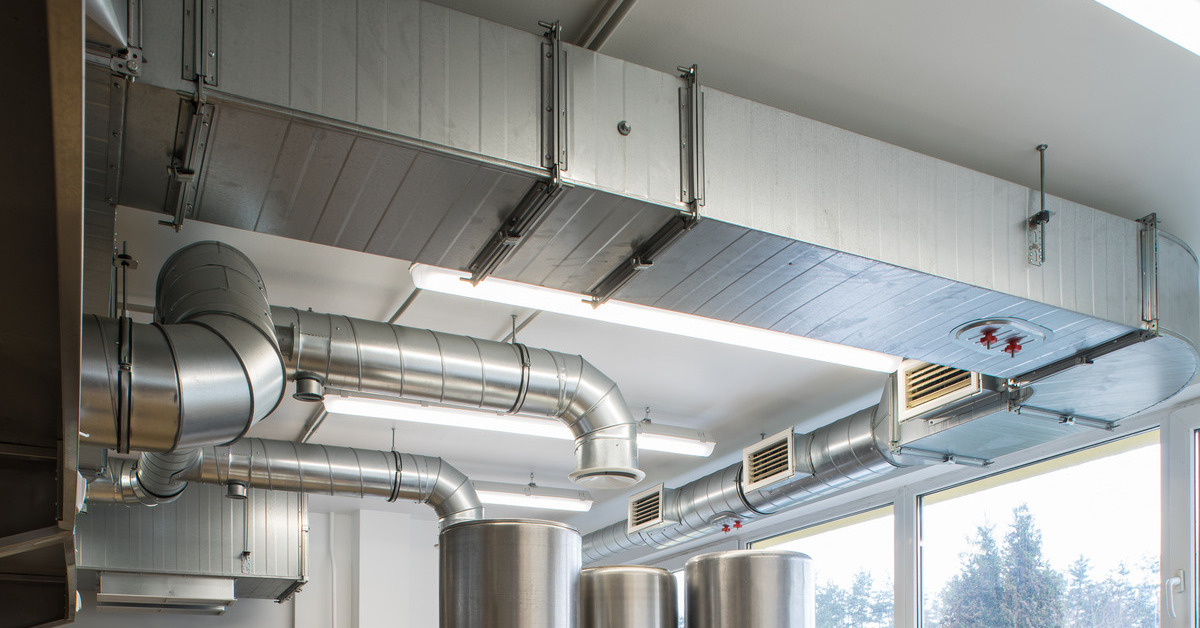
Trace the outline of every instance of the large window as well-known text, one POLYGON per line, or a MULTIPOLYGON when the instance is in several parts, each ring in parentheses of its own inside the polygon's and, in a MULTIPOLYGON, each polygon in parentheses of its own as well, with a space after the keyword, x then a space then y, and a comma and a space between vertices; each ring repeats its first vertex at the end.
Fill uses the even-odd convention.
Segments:
POLYGON ((813 559, 816 606, 817 628, 885 628, 893 625, 894 520, 892 507, 888 506, 754 543, 753 549, 779 549, 797 551, 807 554, 813 559))
POLYGON ((1068 628, 1143 628, 1158 625, 1161 467, 1157 432, 1128 438, 927 495, 921 499, 921 574, 923 625, 927 628, 983 628, 1061 626, 1068 628))

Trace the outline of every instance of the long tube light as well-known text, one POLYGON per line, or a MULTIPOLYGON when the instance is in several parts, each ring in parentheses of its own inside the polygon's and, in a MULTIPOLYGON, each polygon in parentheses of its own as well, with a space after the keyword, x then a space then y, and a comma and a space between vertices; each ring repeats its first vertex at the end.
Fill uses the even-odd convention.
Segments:
POLYGON ((759 328, 615 300, 596 307, 587 302, 585 295, 491 277, 474 286, 468 281, 469 273, 422 264, 415 264, 409 269, 415 285, 420 289, 562 314, 718 342, 738 346, 880 372, 896 372, 902 358, 876 352, 759 328))
POLYGON ((482 481, 471 481, 480 499, 484 504, 501 505, 578 512, 588 512, 594 504, 590 494, 584 491, 540 487, 532 484, 524 485, 482 481))
MULTIPOLYGON (((523 416, 469 411, 375 398, 351 397, 329 394, 324 399, 325 408, 328 413, 362 416, 419 423, 493 431, 565 440, 574 440, 574 436, 566 425, 556 420, 523 416)), ((716 444, 702 432, 671 426, 641 423, 638 427, 638 445, 640 450, 704 457, 711 455, 716 444)))

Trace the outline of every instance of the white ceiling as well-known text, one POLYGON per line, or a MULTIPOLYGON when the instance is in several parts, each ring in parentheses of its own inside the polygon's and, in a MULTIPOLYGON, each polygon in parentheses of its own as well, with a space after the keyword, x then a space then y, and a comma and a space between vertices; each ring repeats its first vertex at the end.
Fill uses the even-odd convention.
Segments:
MULTIPOLYGON (((648 406, 653 421, 704 430, 719 443, 711 460, 653 452, 641 452, 641 466, 647 473, 646 486, 697 475, 697 466, 710 468, 731 463, 746 444, 797 423, 813 428, 878 401, 885 375, 876 373, 689 338, 544 313, 519 333, 518 340, 527 345, 582 355, 618 383, 634 415, 640 419, 648 406)), ((160 214, 122 207, 117 212, 116 235, 140 264, 129 276, 129 301, 136 304, 152 305, 156 274, 170 253, 194 241, 213 239, 229 243, 247 254, 261 270, 272 303, 386 321, 413 290, 407 262, 300 241, 192 221, 179 233, 158 224, 160 214)), ((571 442, 331 414, 310 442, 373 449, 391 449, 393 427, 398 451, 443 457, 474 479, 519 483, 528 482, 531 471, 542 486, 572 487, 566 476, 575 467, 571 442)), ((423 291, 397 323, 498 340, 508 334, 514 313, 523 321, 528 310, 423 291)), ((251 437, 298 440, 314 406, 291 399, 290 391, 280 408, 251 431, 251 437)), ((623 510, 626 491, 592 491, 598 502, 611 501, 615 506, 597 505, 597 514, 623 510)), ((490 515, 563 519, 566 514, 489 506, 490 515)), ((380 503, 361 505, 432 515, 428 508, 380 503)), ((317 501, 320 508, 358 508, 357 499, 317 501)), ((608 521, 597 518, 573 521, 582 528, 608 521)))
MULTIPOLYGON (((1132 219, 1157 211, 1166 228, 1200 249, 1200 117, 1195 114, 1200 97, 1200 58, 1091 0, 911 0, 903 2, 872 0, 639 0, 600 52, 662 71, 698 63, 703 84, 1028 186, 1038 186, 1037 143, 1048 143, 1047 192, 1132 219)), ((448 7, 531 32, 541 32, 537 20, 562 20, 566 40, 575 42, 605 0, 431 0, 448 7)))

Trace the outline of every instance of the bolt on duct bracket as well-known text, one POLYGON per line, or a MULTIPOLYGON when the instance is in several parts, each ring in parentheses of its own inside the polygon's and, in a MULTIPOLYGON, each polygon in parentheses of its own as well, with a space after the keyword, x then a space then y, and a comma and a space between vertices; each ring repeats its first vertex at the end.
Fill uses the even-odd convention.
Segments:
POLYGON ((1110 431, 1115 430, 1120 424, 1115 421, 1064 412, 1023 404, 1013 399, 1010 403, 1009 411, 1019 415, 1052 421, 1065 425, 1076 425, 1110 431))
POLYGON ((1050 215, 1045 206, 1045 152, 1048 148, 1048 144, 1040 144, 1036 148, 1040 156, 1040 210, 1027 219, 1027 234, 1028 260, 1031 265, 1040 266, 1045 262, 1045 226, 1049 221, 1050 215))
POLYGON ((213 86, 218 85, 217 24, 217 0, 184 0, 184 8, 182 42, 182 79, 213 86))
POLYGON ((704 128, 703 95, 698 78, 698 65, 688 67, 680 66, 678 70, 685 81, 685 85, 679 88, 680 126, 680 168, 681 180, 680 193, 681 201, 688 205, 693 217, 699 218, 699 208, 705 204, 704 193, 704 128))
POLYGON ((894 448, 894 453, 898 455, 905 455, 944 463, 978 467, 988 467, 994 462, 990 459, 973 456, 928 450, 906 446, 894 448))
POLYGON ((546 181, 536 181, 513 210, 504 220, 496 232, 474 257, 468 268, 471 274, 470 282, 475 285, 492 274, 519 246, 525 238, 539 226, 564 189, 570 186, 553 179, 546 181))
POLYGON ((214 106, 204 102, 203 92, 198 83, 197 99, 180 101, 180 109, 177 125, 176 145, 170 170, 171 178, 168 199, 172 199, 164 209, 173 219, 158 222, 162 225, 171 227, 176 231, 180 230, 185 218, 193 214, 198 203, 200 178, 199 174, 204 164, 214 113, 214 106))
POLYGON ((539 25, 546 29, 541 49, 542 156, 542 165, 550 171, 553 186, 561 185, 563 171, 568 170, 568 110, 567 106, 568 84, 568 70, 561 38, 561 26, 558 21, 552 22, 539 21, 539 25))
POLYGON ((682 213, 673 217, 662 227, 635 249, 634 253, 627 258, 602 279, 586 294, 592 297, 589 301, 595 308, 608 301, 623 287, 641 271, 651 268, 655 260, 697 224, 699 220, 695 215, 682 213))
POLYGON ((1157 283, 1158 267, 1158 223, 1156 213, 1152 213, 1138 220, 1140 225, 1139 240, 1139 255, 1140 285, 1142 301, 1142 328, 1157 334, 1158 331, 1158 287, 1157 283))

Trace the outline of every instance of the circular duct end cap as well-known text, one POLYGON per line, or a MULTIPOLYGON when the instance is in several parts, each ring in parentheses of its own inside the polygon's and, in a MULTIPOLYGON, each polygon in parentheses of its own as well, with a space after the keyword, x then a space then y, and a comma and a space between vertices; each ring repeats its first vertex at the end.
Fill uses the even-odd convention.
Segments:
POLYGON ((645 478, 645 473, 639 469, 621 468, 591 468, 578 470, 570 474, 569 478, 575 483, 590 489, 624 489, 635 485, 645 478))
POLYGON ((292 397, 300 401, 311 402, 318 402, 322 401, 325 393, 323 384, 319 378, 310 376, 298 376, 295 380, 295 391, 292 397))
POLYGON ((243 500, 248 498, 246 485, 239 482, 231 482, 226 485, 226 498, 243 500))

